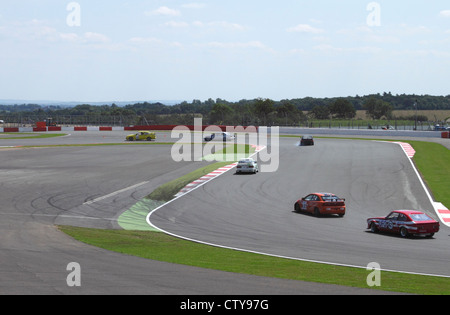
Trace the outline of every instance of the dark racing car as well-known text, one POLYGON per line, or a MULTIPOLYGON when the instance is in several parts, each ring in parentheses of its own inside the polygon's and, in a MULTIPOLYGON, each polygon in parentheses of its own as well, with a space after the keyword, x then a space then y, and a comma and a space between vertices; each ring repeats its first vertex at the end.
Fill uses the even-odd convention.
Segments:
POLYGON ((376 217, 367 219, 367 228, 375 233, 379 232, 385 232, 399 234, 403 237, 406 237, 416 235, 420 235, 432 238, 439 230, 441 224, 423 212, 412 210, 395 210, 385 217, 376 217))
POLYGON ((304 135, 303 137, 302 135, 300 142, 300 146, 313 146, 314 144, 314 140, 313 136, 309 135, 304 135))

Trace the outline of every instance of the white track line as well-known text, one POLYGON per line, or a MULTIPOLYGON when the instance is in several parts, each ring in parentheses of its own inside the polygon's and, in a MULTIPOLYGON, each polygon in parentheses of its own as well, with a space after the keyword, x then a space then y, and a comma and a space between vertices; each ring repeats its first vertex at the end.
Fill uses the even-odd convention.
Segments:
MULTIPOLYGON (((397 144, 401 146, 404 152, 407 156, 410 163, 423 188, 426 193, 429 200, 433 207, 436 214, 442 223, 450 227, 450 211, 441 203, 434 200, 429 191, 417 169, 415 165, 412 160, 415 154, 415 151, 411 145, 407 143, 400 142, 389 142, 391 143, 397 144)), ((383 142, 388 142, 390 141, 380 141, 383 142)))
POLYGON ((103 200, 121 193, 138 187, 148 183, 150 182, 146 181, 123 189, 117 191, 109 194, 83 203, 83 205, 89 205, 97 202, 103 200))

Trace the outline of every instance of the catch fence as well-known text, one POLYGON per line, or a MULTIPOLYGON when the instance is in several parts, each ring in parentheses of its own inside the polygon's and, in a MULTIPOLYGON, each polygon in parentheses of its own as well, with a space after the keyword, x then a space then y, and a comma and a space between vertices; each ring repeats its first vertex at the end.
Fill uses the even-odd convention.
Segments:
MULTIPOLYGON (((29 127, 35 127, 40 122, 45 122, 46 126, 59 126, 63 127, 82 126, 98 126, 119 127, 151 125, 189 125, 193 124, 194 118, 201 116, 196 114, 174 115, 101 115, 97 114, 87 115, 50 115, 46 114, 20 115, 9 114, 7 115, 0 115, 0 127, 6 128, 29 127)), ((375 120, 371 121, 354 119, 350 120, 311 120, 289 121, 284 119, 267 122, 267 126, 276 126, 329 129, 364 129, 411 130, 427 131, 436 130, 436 126, 447 127, 446 123, 430 121, 426 122, 406 120, 375 120)), ((209 121, 208 117, 203 117, 203 123, 213 125, 252 125, 256 126, 263 125, 258 119, 248 119, 243 123, 244 119, 239 118, 234 121, 213 122, 209 121)))

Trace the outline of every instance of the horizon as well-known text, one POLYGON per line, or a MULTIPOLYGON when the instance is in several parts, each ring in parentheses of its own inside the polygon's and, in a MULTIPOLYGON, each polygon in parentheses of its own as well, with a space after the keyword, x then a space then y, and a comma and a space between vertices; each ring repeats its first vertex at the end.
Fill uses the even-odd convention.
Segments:
MULTIPOLYGON (((184 102, 191 103, 197 100, 203 103, 211 99, 216 103, 219 98, 209 98, 204 100, 194 99, 190 101, 186 100, 146 100, 124 101, 97 101, 93 102, 69 101, 45 100, 18 100, 0 99, 0 105, 9 106, 29 105, 50 106, 59 106, 68 107, 82 105, 91 105, 93 106, 110 105, 114 104, 119 106, 134 105, 140 103, 146 103, 153 104, 160 103, 166 106, 178 105, 184 102)), ((385 96, 384 94, 392 95, 394 97, 400 96, 423 97, 437 97, 450 98, 450 94, 446 95, 439 95, 421 94, 423 95, 402 93, 400 94, 393 94, 389 92, 385 92, 381 93, 377 93, 362 95, 335 96, 327 97, 314 97, 310 96, 287 99, 286 98, 272 101, 279 102, 286 100, 294 100, 311 98, 316 99, 326 99, 367 97, 375 95, 385 96)), ((232 103, 237 103, 241 100, 233 100, 221 99, 221 100, 232 103)), ((250 101, 258 98, 253 98, 251 99, 241 99, 243 100, 250 101)))

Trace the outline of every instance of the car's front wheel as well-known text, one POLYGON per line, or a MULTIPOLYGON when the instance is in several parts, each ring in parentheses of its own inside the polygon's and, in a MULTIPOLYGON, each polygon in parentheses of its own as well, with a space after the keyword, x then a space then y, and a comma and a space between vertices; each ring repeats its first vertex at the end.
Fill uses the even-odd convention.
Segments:
POLYGON ((372 222, 370 226, 371 232, 373 233, 377 233, 378 231, 378 229, 375 223, 372 222))

